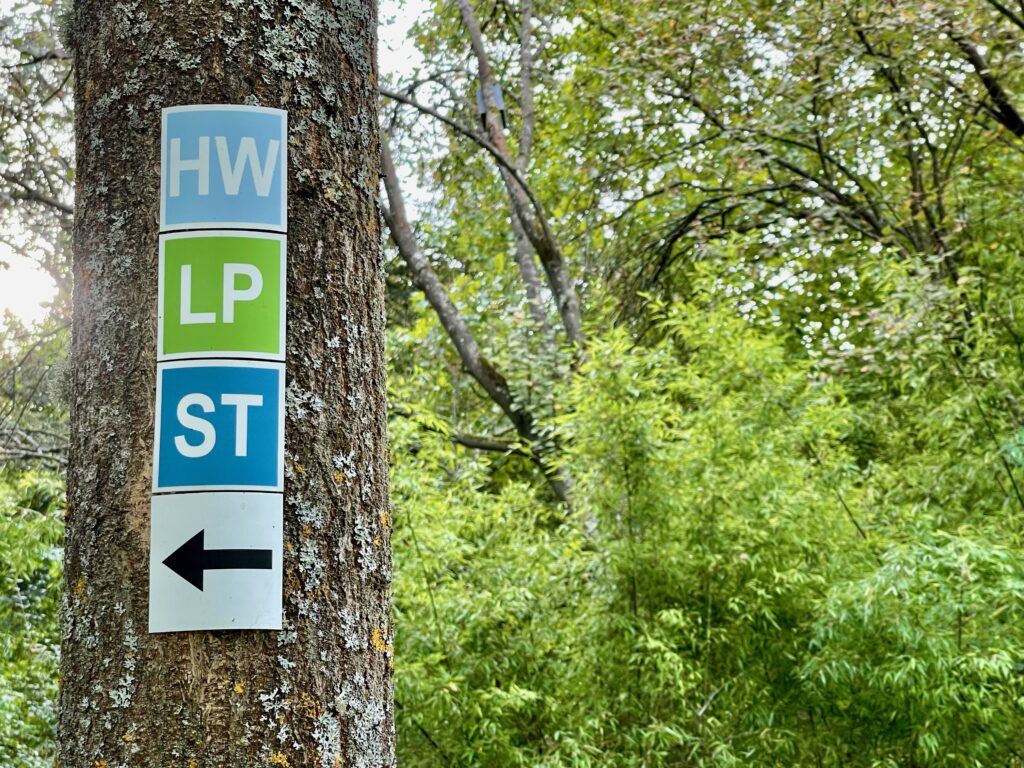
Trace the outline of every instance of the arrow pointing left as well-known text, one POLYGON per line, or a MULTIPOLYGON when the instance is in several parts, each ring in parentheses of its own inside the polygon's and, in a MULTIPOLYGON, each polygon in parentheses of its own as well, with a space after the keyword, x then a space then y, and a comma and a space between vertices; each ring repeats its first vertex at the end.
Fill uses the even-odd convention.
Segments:
POLYGON ((204 589, 204 575, 206 570, 233 570, 237 569, 258 570, 272 570, 273 551, 268 549, 205 549, 205 528, 201 530, 193 536, 162 561, 169 569, 201 591, 204 589))

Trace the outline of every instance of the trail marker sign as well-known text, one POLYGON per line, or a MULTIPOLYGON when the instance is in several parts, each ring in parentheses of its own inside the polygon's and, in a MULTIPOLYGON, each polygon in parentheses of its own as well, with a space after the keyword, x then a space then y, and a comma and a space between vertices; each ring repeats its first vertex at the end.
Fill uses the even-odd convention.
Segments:
POLYGON ((250 490, 283 491, 283 419, 284 369, 279 364, 232 360, 178 361, 158 365, 153 484, 153 492, 213 490, 250 490))
POLYGON ((279 629, 281 624, 282 558, 282 497, 278 494, 256 493, 190 493, 153 496, 151 509, 149 632, 228 629, 279 629))
POLYGON ((162 118, 160 231, 222 227, 286 232, 287 228, 287 159, 286 111, 241 105, 196 105, 164 109, 162 118))
POLYGON ((287 188, 286 113, 280 110, 239 105, 198 105, 166 108, 162 115, 156 396, 151 509, 149 632, 281 628, 283 527, 287 188))
POLYGON ((284 361, 285 348, 285 236, 276 234, 216 230, 168 234, 160 237, 158 316, 158 355, 160 360, 242 357, 284 361))

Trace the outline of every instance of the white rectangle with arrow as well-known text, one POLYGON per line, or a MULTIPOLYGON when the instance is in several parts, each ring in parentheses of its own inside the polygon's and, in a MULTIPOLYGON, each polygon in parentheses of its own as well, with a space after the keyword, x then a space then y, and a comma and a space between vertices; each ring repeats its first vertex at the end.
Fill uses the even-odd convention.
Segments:
POLYGON ((280 629, 282 625, 282 553, 283 495, 276 493, 221 493, 189 493, 153 496, 151 510, 149 632, 160 632, 235 629, 280 629))

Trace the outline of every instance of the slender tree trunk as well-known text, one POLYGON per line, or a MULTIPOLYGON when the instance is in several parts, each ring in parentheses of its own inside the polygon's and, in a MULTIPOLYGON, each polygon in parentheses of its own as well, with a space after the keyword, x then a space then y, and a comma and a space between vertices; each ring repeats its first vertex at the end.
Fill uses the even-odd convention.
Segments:
POLYGON ((72 424, 59 727, 59 764, 65 768, 249 768, 281 766, 384 768, 394 763, 391 681, 390 569, 380 236, 377 202, 379 144, 376 125, 375 0, 207 0, 200 2, 77 0, 68 27, 76 65, 77 197, 75 211, 72 424), (288 110, 289 215, 284 545, 284 630, 147 634, 150 487, 153 452, 161 107, 202 103, 251 104, 288 110))

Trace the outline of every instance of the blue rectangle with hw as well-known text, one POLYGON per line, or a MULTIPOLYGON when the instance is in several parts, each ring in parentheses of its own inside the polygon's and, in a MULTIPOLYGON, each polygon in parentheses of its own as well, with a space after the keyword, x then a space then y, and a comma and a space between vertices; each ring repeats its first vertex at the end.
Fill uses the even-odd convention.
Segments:
POLYGON ((161 157, 161 231, 218 227, 222 228, 261 229, 283 232, 287 230, 287 114, 284 110, 240 105, 197 105, 166 108, 162 114, 161 157))

